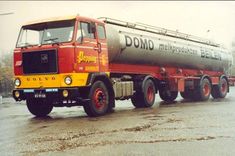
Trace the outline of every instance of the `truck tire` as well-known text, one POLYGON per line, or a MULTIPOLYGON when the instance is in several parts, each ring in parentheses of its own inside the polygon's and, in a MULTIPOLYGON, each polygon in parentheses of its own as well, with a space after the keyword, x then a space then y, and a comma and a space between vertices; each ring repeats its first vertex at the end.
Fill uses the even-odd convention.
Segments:
POLYGON ((204 78, 203 81, 202 79, 199 85, 195 90, 194 95, 194 100, 197 101, 205 101, 209 99, 211 92, 211 84, 208 78, 204 78))
POLYGON ((211 93, 212 97, 216 99, 217 98, 223 98, 227 95, 228 89, 229 86, 227 81, 225 77, 222 77, 220 80, 218 85, 214 85, 212 88, 212 89, 211 93))
POLYGON ((185 99, 193 99, 193 92, 189 90, 185 90, 184 92, 180 92, 181 97, 185 99))
POLYGON ((180 92, 181 97, 184 99, 189 99, 189 95, 188 92, 184 91, 185 92, 180 92))
POLYGON ((46 116, 52 111, 53 107, 52 102, 46 101, 48 100, 40 99, 27 99, 26 101, 27 107, 31 114, 35 115, 37 117, 44 117, 46 116))
POLYGON ((141 108, 142 106, 141 102, 142 104, 142 97, 140 96, 144 96, 140 93, 142 92, 137 92, 139 91, 135 92, 131 98, 131 101, 134 107, 135 106, 137 108, 141 108))
POLYGON ((95 81, 92 85, 89 92, 88 99, 91 99, 83 104, 84 110, 87 114, 87 115, 91 117, 95 117, 100 116, 106 114, 109 110, 109 93, 107 88, 104 82, 97 80, 99 81, 95 81))
POLYGON ((136 91, 132 97, 131 100, 133 104, 136 108, 140 108, 151 107, 154 103, 155 101, 155 97, 156 91, 154 83, 151 79, 148 79, 143 82, 143 84, 142 91, 136 91))
POLYGON ((143 107, 150 107, 154 104, 155 100, 156 89, 154 83, 151 79, 148 79, 144 84, 144 86, 143 91, 144 95, 143 102, 144 100, 143 104, 143 107))
POLYGON ((178 96, 178 92, 176 91, 171 91, 164 88, 159 90, 159 95, 162 100, 168 102, 173 102, 177 97, 178 96))

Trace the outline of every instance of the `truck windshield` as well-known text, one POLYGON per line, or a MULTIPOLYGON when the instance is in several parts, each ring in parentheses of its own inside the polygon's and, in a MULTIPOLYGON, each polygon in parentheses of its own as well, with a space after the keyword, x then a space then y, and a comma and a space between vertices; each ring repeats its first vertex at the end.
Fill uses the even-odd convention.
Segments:
POLYGON ((72 40, 74 28, 75 20, 65 20, 67 21, 62 21, 50 22, 35 24, 31 25, 23 26, 20 32, 19 38, 17 42, 16 47, 24 47, 38 45, 45 44, 60 43, 64 42, 68 42, 72 40))

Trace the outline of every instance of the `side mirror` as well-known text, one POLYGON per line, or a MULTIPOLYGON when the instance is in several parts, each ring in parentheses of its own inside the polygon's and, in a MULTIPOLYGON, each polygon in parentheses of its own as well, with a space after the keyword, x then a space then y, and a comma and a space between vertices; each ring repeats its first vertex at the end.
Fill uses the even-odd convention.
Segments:
POLYGON ((89 23, 89 33, 95 33, 96 31, 96 26, 94 22, 90 22, 92 23, 89 23))

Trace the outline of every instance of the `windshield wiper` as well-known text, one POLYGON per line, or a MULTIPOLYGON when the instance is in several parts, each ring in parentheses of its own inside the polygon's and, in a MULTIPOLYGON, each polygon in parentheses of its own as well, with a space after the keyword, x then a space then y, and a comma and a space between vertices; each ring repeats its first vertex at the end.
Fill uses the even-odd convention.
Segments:
POLYGON ((60 38, 49 38, 51 39, 42 40, 46 42, 49 41, 53 41, 54 43, 58 43, 55 41, 59 39, 60 38))
POLYGON ((22 43, 25 45, 20 47, 23 48, 31 47, 39 45, 40 44, 32 44, 25 42, 27 43, 22 43))
POLYGON ((49 38, 51 39, 42 40, 45 42, 50 41, 54 42, 52 43, 52 47, 54 45, 60 45, 62 43, 55 41, 59 39, 60 38, 49 38))

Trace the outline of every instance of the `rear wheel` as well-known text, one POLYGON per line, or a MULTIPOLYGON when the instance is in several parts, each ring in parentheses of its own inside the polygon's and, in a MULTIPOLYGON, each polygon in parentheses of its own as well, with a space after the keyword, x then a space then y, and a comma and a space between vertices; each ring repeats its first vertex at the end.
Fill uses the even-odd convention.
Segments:
POLYGON ((165 88, 163 88, 159 90, 159 94, 161 99, 167 102, 172 102, 177 98, 178 94, 178 92, 176 91, 171 91, 165 88))
POLYGON ((202 79, 199 85, 195 90, 194 95, 194 100, 198 100, 205 101, 209 99, 211 92, 211 84, 208 78, 204 78, 203 81, 202 79))
POLYGON ((97 82, 94 82, 90 89, 90 91, 88 97, 89 101, 85 102, 83 106, 84 107, 84 111, 86 112, 88 116, 94 117, 99 116, 106 114, 109 110, 109 95, 108 90, 104 83, 105 82, 99 81, 95 81, 97 82))
POLYGON ((189 90, 185 90, 184 92, 180 92, 181 97, 185 99, 192 99, 193 97, 193 92, 189 90))
POLYGON ((142 96, 143 96, 141 92, 140 91, 136 91, 131 98, 131 101, 133 105, 137 108, 141 108, 142 106, 142 96))
POLYGON ((223 98, 227 95, 228 89, 229 86, 227 81, 225 77, 222 77, 220 80, 218 85, 214 85, 212 88, 212 90, 211 94, 213 98, 223 98))
POLYGON ((28 110, 34 115, 38 117, 44 117, 48 115, 52 110, 53 108, 52 102, 46 101, 48 100, 40 99, 27 99, 26 102, 28 110))
POLYGON ((132 97, 131 100, 133 104, 136 108, 146 107, 150 107, 154 104, 156 91, 154 83, 151 79, 147 79, 147 80, 142 83, 144 83, 143 86, 142 91, 136 91, 132 97))

